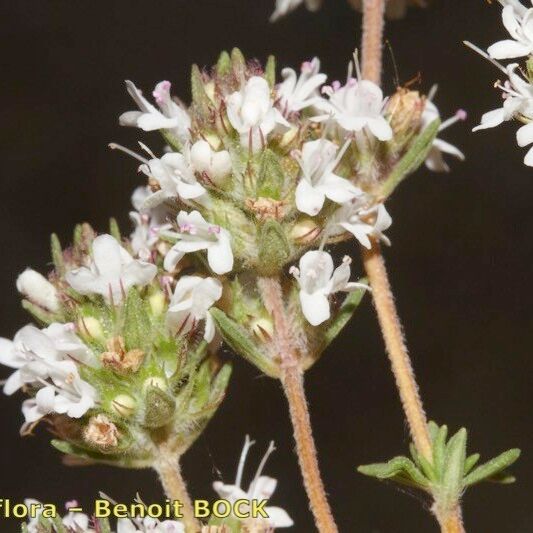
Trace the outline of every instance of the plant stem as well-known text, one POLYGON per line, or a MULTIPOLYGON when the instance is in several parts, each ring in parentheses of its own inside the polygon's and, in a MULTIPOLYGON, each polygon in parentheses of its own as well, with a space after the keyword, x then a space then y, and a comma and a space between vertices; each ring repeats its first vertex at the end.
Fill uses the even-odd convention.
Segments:
POLYGON ((412 437, 417 450, 427 461, 432 462, 432 445, 427 426, 427 420, 420 397, 414 373, 404 340, 401 324, 398 315, 384 260, 378 243, 374 242, 371 250, 363 249, 363 261, 372 289, 372 294, 380 325, 405 414, 407 419, 412 437))
POLYGON ((159 447, 159 454, 154 467, 158 474, 166 495, 171 500, 179 501, 182 505, 183 522, 185 526, 187 533, 196 533, 201 530, 201 526, 194 516, 194 510, 192 502, 187 490, 186 484, 181 473, 180 461, 180 456, 174 447, 169 446, 167 443, 162 443, 159 447))
MULTIPOLYGON (((426 417, 415 376, 404 339, 403 333, 385 263, 378 242, 374 242, 371 250, 363 249, 363 261, 372 289, 373 299, 386 347, 414 444, 418 452, 431 463, 433 462, 432 443, 429 435, 426 417)), ((381 85, 382 57, 385 0, 363 0, 362 77, 381 85)), ((465 533, 459 501, 456 507, 443 516, 437 516, 442 533, 465 533)))
POLYGON ((288 402, 291 421, 293 427, 296 450, 306 492, 318 531, 322 533, 337 533, 338 529, 334 520, 321 476, 318 461, 316 448, 313 437, 310 417, 304 387, 303 374, 298 364, 298 352, 294 346, 283 302, 282 288, 278 278, 259 278, 258 284, 265 306, 272 316, 274 321, 276 343, 281 359, 281 382, 288 402))

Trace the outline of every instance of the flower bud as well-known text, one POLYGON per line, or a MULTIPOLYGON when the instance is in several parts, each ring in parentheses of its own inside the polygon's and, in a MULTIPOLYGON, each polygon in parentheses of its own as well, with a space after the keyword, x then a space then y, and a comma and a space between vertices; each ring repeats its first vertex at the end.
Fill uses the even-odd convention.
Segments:
POLYGON ((148 301, 153 315, 158 316, 164 312, 166 304, 166 300, 165 296, 163 292, 156 292, 150 296, 149 295, 148 301))
POLYGON ((37 305, 47 310, 55 312, 60 309, 60 304, 56 288, 43 276, 34 270, 28 268, 18 276, 16 283, 17 290, 32 302, 37 305))
POLYGON ((82 337, 97 340, 103 342, 105 339, 105 334, 103 330, 102 326, 99 320, 94 317, 89 316, 85 317, 82 316, 78 321, 77 326, 77 330, 82 337))
POLYGON ((117 414, 125 418, 129 417, 136 411, 137 403, 134 398, 129 395, 125 394, 118 395, 112 400, 111 405, 112 410, 117 414))
POLYGON ((90 419, 84 431, 83 436, 86 442, 94 446, 102 448, 109 448, 117 446, 120 434, 115 424, 104 414, 100 414, 90 419))
POLYGON ((145 405, 144 426, 151 428, 159 428, 169 423, 175 411, 175 400, 170 396, 156 386, 149 386, 147 389, 145 399, 145 405))
POLYGON ((320 227, 313 219, 309 218, 305 218, 296 223, 293 227, 290 233, 290 238, 299 244, 307 244, 312 242, 319 236, 322 231, 320 227))

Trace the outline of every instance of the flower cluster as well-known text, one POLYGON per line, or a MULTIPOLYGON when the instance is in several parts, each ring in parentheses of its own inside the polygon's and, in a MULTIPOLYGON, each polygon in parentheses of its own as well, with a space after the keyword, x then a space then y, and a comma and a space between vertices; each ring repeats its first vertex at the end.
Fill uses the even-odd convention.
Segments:
MULTIPOLYGON (((281 80, 276 83, 274 59, 270 58, 264 70, 257 62, 247 62, 236 48, 230 55, 224 52, 213 70, 200 71, 196 65, 192 71, 192 103, 188 108, 170 96, 170 82, 159 82, 152 93, 157 107, 149 103, 131 81, 126 88, 141 110, 123 113, 119 122, 145 130, 160 129, 169 147, 160 158, 143 145, 147 158, 115 144, 111 145, 141 160, 140 171, 148 177, 148 186, 134 195, 138 211, 131 216, 138 226, 132 239, 141 258, 151 246, 165 245, 164 268, 171 274, 181 269, 184 257, 216 276, 276 275, 300 259, 302 274, 298 277, 303 315, 315 326, 330 318, 328 296, 354 284, 337 284, 330 281, 332 260, 323 247, 353 237, 368 249, 374 239, 389 242, 384 233, 392 222, 383 203, 397 183, 426 159, 427 167, 437 171, 449 170, 442 154, 463 158, 461 151, 436 137, 436 133, 464 116, 464 111, 441 124, 439 113, 430 98, 403 88, 387 99, 377 85, 352 74, 356 59, 344 83, 335 81, 328 85, 317 58, 303 63, 299 73, 289 67, 281 70, 281 80), (318 298, 324 299, 320 308, 313 308, 318 298)), ((350 274, 347 261, 342 272, 350 274)), ((248 314, 257 322, 256 312, 248 314)))
POLYGON ((10 395, 22 388, 30 397, 21 404, 25 422, 20 432, 28 434, 41 419, 46 419, 59 439, 53 442, 57 448, 78 460, 95 461, 123 465, 150 466, 157 438, 163 433, 184 450, 190 445, 214 412, 223 395, 230 371, 229 365, 221 366, 207 348, 214 335, 213 323, 208 309, 223 295, 219 280, 199 275, 170 276, 162 269, 163 258, 155 243, 150 247, 137 250, 137 256, 149 252, 145 260, 134 257, 134 240, 122 240, 113 223, 114 235, 97 235, 87 224, 76 227, 73 246, 62 251, 56 236, 51 240, 55 269, 46 277, 29 268, 18 277, 17 287, 24 297, 23 304, 45 328, 27 325, 17 332, 13 340, 0 339, 0 362, 14 370, 4 385, 4 393, 10 395))
MULTIPOLYGON (((293 11, 298 7, 303 4, 311 11, 317 11, 322 4, 322 0, 276 0, 275 9, 270 19, 273 22, 293 11)), ((412 6, 421 7, 425 7, 427 4, 426 0, 388 0, 386 4, 386 14, 388 18, 393 19, 404 18, 408 7, 412 6)), ((358 11, 362 11, 363 0, 348 0, 349 4, 358 11)))
MULTIPOLYGON (((526 8, 519 0, 499 0, 503 7, 502 14, 503 25, 511 38, 500 41, 488 47, 486 53, 470 43, 465 43, 493 63, 506 77, 505 82, 497 81, 495 87, 502 91, 503 102, 502 106, 486 113, 482 116, 480 125, 474 128, 475 131, 496 127, 507 121, 516 120, 522 124, 516 134, 517 143, 521 148, 533 144, 533 16, 533 8, 526 8), (504 66, 498 61, 527 57, 524 68, 518 63, 514 62, 504 66)), ((527 153, 523 162, 528 166, 533 166, 533 147, 527 153)))

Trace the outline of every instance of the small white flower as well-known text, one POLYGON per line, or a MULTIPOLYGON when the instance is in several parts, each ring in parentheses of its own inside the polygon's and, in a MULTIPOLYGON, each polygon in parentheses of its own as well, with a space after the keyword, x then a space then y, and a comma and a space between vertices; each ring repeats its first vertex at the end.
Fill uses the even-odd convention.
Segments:
POLYGON ((264 77, 252 76, 240 90, 233 93, 226 98, 227 114, 230 123, 240 135, 241 145, 247 147, 256 152, 264 145, 269 134, 274 130, 277 125, 289 127, 289 124, 273 104, 270 87, 264 77))
MULTIPOLYGON (((69 532, 71 531, 74 533, 97 533, 94 529, 89 527, 90 522, 90 518, 86 514, 79 512, 70 511, 62 518, 63 525, 67 528, 69 532)), ((68 511, 70 507, 78 507, 78 503, 75 501, 70 504, 66 505, 68 511)))
POLYGON ((326 139, 314 140, 303 144, 301 155, 297 156, 302 172, 301 177, 295 192, 295 200, 298 210, 315 217, 321 210, 326 197, 334 202, 342 204, 362 194, 361 190, 354 186, 350 181, 335 174, 334 170, 338 165, 348 146, 348 141, 339 152, 337 145, 326 139))
POLYGON ((274 22, 291 12, 305 2, 307 9, 311 11, 317 11, 322 4, 322 0, 276 0, 275 9, 270 18, 270 22, 274 22))
POLYGON ((516 3, 505 5, 502 11, 502 18, 504 26, 513 39, 502 40, 489 47, 487 51, 492 58, 497 59, 509 59, 521 57, 529 55, 533 52, 533 8, 525 9, 520 3, 520 9, 516 10, 516 3))
MULTIPOLYGON (((516 117, 520 118, 527 123, 518 130, 517 135, 517 141, 520 147, 533 143, 533 86, 514 71, 520 66, 517 64, 510 64, 505 68, 510 79, 503 85, 498 86, 503 92, 504 102, 502 107, 488 112, 483 115, 481 120, 481 124, 472 130, 475 131, 495 127, 516 117)), ((533 166, 533 149, 530 149, 524 159, 524 163, 529 166, 533 166)))
POLYGON ((181 210, 177 217, 178 233, 169 233, 169 236, 179 239, 167 254, 164 261, 164 266, 167 271, 172 271, 185 254, 202 250, 207 250, 207 257, 209 265, 213 272, 220 275, 230 272, 233 267, 233 254, 231 246, 231 235, 227 230, 217 225, 209 224, 197 210, 190 213, 181 210))
POLYGON ((164 81, 157 84, 155 89, 153 95, 159 107, 159 110, 145 99, 141 92, 131 81, 126 80, 126 89, 141 111, 129 111, 122 114, 119 119, 120 124, 124 126, 134 126, 146 131, 161 130, 159 129, 169 130, 175 135, 180 142, 185 143, 190 137, 191 120, 186 110, 171 99, 170 92, 170 82, 164 81))
MULTIPOLYGON (((275 451, 274 442, 271 442, 264 456, 261 461, 254 477, 246 492, 241 487, 244 469, 248 452, 255 442, 250 440, 247 435, 238 466, 235 484, 225 484, 220 481, 213 482, 213 488, 221 498, 226 499, 232 503, 238 500, 258 500, 258 501, 270 499, 276 488, 277 483, 276 479, 261 475, 270 454, 275 451)), ((291 527, 294 523, 286 511, 279 507, 268 506, 264 508, 269 517, 268 520, 268 525, 273 528, 291 527)), ((253 531, 253 519, 248 519, 245 524, 253 531)), ((245 510, 244 504, 241 510, 245 510)))
POLYGON ((383 93, 379 86, 368 80, 358 80, 354 78, 349 78, 345 85, 341 86, 339 82, 335 82, 329 87, 324 87, 322 92, 329 96, 329 100, 317 103, 316 106, 328 114, 318 116, 313 119, 318 122, 331 121, 336 123, 347 132, 354 132, 367 131, 381 141, 387 141, 392 139, 393 134, 391 126, 383 116, 383 112, 386 101, 383 97, 383 93))
POLYGON ((92 260, 89 267, 81 267, 66 273, 66 281, 80 294, 100 294, 108 301, 118 303, 122 302, 123 296, 132 286, 144 286, 150 283, 157 274, 157 267, 153 264, 134 259, 118 242, 113 236, 104 234, 95 238, 92 245, 92 260))
MULTIPOLYGON (((433 143, 425 162, 427 168, 432 171, 439 172, 447 172, 450 170, 448 165, 444 159, 443 154, 448 154, 453 156, 462 161, 466 158, 458 148, 443 140, 436 138, 433 143)), ((438 109, 432 101, 427 100, 421 120, 421 129, 424 129, 435 120, 441 118, 438 109)), ((449 127, 458 121, 467 119, 465 110, 459 110, 456 115, 442 122, 439 128, 439 132, 449 127)))
POLYGON ((58 311, 60 307, 57 290, 44 276, 32 269, 28 268, 18 276, 16 283, 17 290, 32 302, 50 311, 58 311))
POLYGON ((232 172, 232 162, 228 150, 214 151, 208 142, 204 140, 199 140, 193 144, 190 150, 190 161, 195 171, 201 173, 205 173, 210 182, 214 184, 220 184, 232 172))
POLYGON ((327 234, 332 235, 336 234, 336 227, 340 228, 351 233, 365 248, 370 249, 372 245, 370 237, 384 242, 385 244, 390 245, 390 240, 382 233, 391 226, 392 220, 384 205, 380 204, 369 207, 365 206, 364 197, 353 200, 344 205, 335 212, 329 224, 327 234))
POLYGON ((215 332, 215 327, 213 319, 209 311, 216 301, 220 299, 222 295, 222 285, 220 281, 211 277, 205 278, 197 276, 183 276, 178 281, 171 299, 167 314, 167 325, 174 333, 178 332, 184 334, 195 328, 199 321, 205 320, 205 326, 204 339, 209 342, 213 339, 215 332))
POLYGON ((348 292, 363 288, 368 288, 366 285, 349 281, 351 272, 350 268, 351 260, 348 256, 344 257, 342 264, 334 270, 333 259, 329 253, 322 251, 309 251, 301 257, 298 268, 292 266, 290 271, 297 280, 300 287, 299 293, 302 312, 311 325, 317 326, 330 318, 330 306, 329 297, 333 294, 341 291, 348 292))
POLYGON ((300 76, 298 78, 294 69, 290 68, 284 68, 281 72, 284 81, 279 84, 276 88, 276 93, 279 101, 278 105, 285 117, 293 113, 298 112, 314 105, 316 101, 321 99, 318 89, 326 81, 327 76, 320 72, 320 60, 316 57, 309 61, 302 63, 300 76))
POLYGON ((0 363, 16 370, 8 379, 4 385, 4 393, 10 396, 26 383, 38 384, 49 377, 52 370, 59 362, 74 359, 88 365, 94 365, 93 355, 75 334, 73 324, 64 324, 54 323, 41 331, 33 325, 25 326, 19 330, 12 341, 0 337, 0 363))

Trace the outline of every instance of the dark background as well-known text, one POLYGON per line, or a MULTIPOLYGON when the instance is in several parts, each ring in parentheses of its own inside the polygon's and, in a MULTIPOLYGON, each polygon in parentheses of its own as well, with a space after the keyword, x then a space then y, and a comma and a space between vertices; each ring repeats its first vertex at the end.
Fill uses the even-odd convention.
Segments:
MULTIPOLYGON (((464 38, 485 46, 504 36, 499 8, 480 0, 441 0, 430 10, 411 10, 407 19, 389 24, 387 32, 403 83, 421 73, 423 90, 439 82, 438 106, 446 117, 462 106, 470 112, 469 120, 442 135, 468 153, 467 162, 454 165, 451 175, 434 175, 422 170, 401 187, 390 203, 392 248, 385 253, 425 403, 431 417, 456 429, 463 425, 469 429, 471 450, 490 457, 509 447, 520 446, 525 454, 514 469, 520 481, 512 487, 480 486, 463 499, 469 532, 533 532, 532 370, 533 312, 530 278, 533 255, 533 171, 522 164, 523 151, 514 144, 515 124, 475 135, 469 133, 483 111, 497 107, 500 98, 491 87, 499 72, 460 44, 464 38)), ((130 191, 141 182, 134 162, 106 149, 111 140, 132 146, 144 134, 117 126, 118 113, 134 108, 122 85, 129 77, 147 92, 162 78, 173 81, 174 93, 189 99, 188 76, 191 63, 210 65, 222 49, 239 45, 247 56, 263 59, 274 52, 281 66, 296 65, 317 54, 331 79, 344 78, 348 59, 360 37, 360 18, 341 0, 329 0, 318 15, 300 11, 272 26, 268 22, 273 0, 47 1, 2 1, 1 36, 2 59, 0 221, 0 294, 1 334, 10 337, 27 321, 14 288, 15 276, 27 265, 46 271, 49 234, 54 231, 67 243, 74 223, 87 220, 104 232, 108 217, 115 214, 126 228, 130 191)), ((408 434, 369 299, 323 359, 306 376, 319 455, 333 508, 342 532, 408 533, 437 531, 434 522, 418 500, 355 473, 355 466, 406 452, 408 434)), ((279 446, 266 471, 280 480, 273 502, 286 508, 295 520, 297 532, 314 530, 298 473, 281 387, 238 359, 227 399, 204 435, 184 458, 184 470, 194 497, 214 497, 210 484, 218 470, 232 480, 245 432, 257 439, 254 462, 272 437, 279 446)), ((163 497, 154 474, 101 467, 80 470, 64 467, 43 429, 36 438, 19 439, 21 396, 1 399, 0 497, 18 501, 29 496, 59 504, 76 496, 87 505, 100 489, 126 503, 139 490, 147 501, 163 497)), ((393 86, 393 67, 387 51, 386 78, 389 91, 393 86)), ((1 532, 18 530, 13 522, 0 524, 1 532)))

